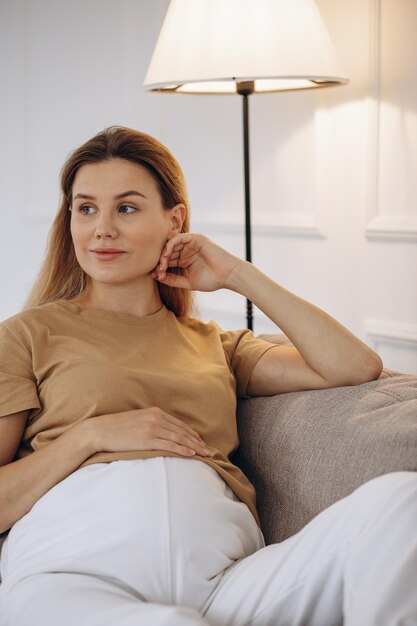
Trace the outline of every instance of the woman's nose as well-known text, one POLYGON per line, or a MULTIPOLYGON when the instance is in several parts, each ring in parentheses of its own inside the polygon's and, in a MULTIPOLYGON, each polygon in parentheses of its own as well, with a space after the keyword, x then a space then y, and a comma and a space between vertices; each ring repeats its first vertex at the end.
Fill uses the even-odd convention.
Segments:
POLYGON ((96 225, 96 235, 98 238, 111 237, 115 237, 117 234, 117 229, 111 216, 106 216, 102 214, 98 219, 96 225))

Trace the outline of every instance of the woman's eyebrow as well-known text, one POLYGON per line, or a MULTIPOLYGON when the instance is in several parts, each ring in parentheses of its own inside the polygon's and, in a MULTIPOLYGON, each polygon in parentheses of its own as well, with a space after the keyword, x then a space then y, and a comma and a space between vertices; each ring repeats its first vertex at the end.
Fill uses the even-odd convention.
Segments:
MULTIPOLYGON (((119 199, 127 196, 136 195, 140 196, 146 199, 146 197, 143 193, 133 190, 128 190, 130 191, 123 192, 115 196, 114 199, 119 199)), ((78 198, 95 200, 97 199, 93 196, 87 194, 79 193, 72 199, 74 200, 78 198)))

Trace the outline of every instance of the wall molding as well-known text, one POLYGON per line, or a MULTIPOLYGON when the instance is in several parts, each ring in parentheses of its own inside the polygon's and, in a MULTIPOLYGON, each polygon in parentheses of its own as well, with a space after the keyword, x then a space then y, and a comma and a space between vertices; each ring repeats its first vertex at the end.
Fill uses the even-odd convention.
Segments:
MULTIPOLYGON (((311 213, 278 213, 268 212, 268 213, 256 213, 256 222, 252 222, 252 235, 263 236, 291 236, 323 239, 327 237, 317 223, 316 215, 311 213)), ((241 220, 236 217, 227 216, 223 218, 219 216, 218 222, 197 220, 192 223, 192 230, 199 231, 205 233, 214 233, 231 234, 241 236, 244 232, 244 215, 242 209, 242 216, 241 220)))
POLYGON ((405 211, 403 215, 381 215, 380 210, 380 192, 379 188, 380 168, 380 133, 381 111, 381 50, 382 0, 369 0, 370 12, 370 38, 369 83, 368 116, 369 120, 369 136, 368 159, 369 166, 368 181, 368 207, 367 224, 365 230, 365 236, 372 240, 383 240, 417 242, 417 217, 408 215, 405 211))
POLYGON ((389 216, 377 215, 371 219, 366 228, 366 235, 368 239, 390 240, 412 242, 417 242, 417 218, 404 216, 389 216))
POLYGON ((399 348, 405 346, 417 350, 417 325, 406 324, 383 320, 367 319, 369 320, 365 320, 365 330, 368 336, 374 345, 381 343, 387 343, 395 346, 399 348))

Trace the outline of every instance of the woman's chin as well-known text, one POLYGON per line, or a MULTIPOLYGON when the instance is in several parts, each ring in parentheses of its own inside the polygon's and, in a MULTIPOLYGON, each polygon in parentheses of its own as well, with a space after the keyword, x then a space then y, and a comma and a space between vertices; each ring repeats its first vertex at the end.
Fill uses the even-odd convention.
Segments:
POLYGON ((152 270, 143 274, 137 274, 132 276, 120 275, 115 274, 113 275, 95 272, 89 275, 90 281, 97 284, 114 285, 126 285, 130 283, 137 286, 141 285, 152 284, 156 282, 151 275, 152 270))

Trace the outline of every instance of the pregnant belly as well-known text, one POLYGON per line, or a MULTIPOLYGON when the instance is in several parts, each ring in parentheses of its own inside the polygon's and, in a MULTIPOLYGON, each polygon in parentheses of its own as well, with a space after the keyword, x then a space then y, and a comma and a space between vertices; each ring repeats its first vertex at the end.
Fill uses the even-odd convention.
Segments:
POLYGON ((170 457, 156 457, 148 459, 95 464, 80 468, 45 494, 22 519, 13 526, 3 549, 1 564, 2 582, 13 582, 25 576, 48 571, 69 571, 117 579, 154 601, 162 601, 168 593, 173 601, 181 598, 182 590, 198 577, 212 584, 229 565, 263 546, 263 537, 249 509, 240 502, 216 471, 202 461, 170 457))

